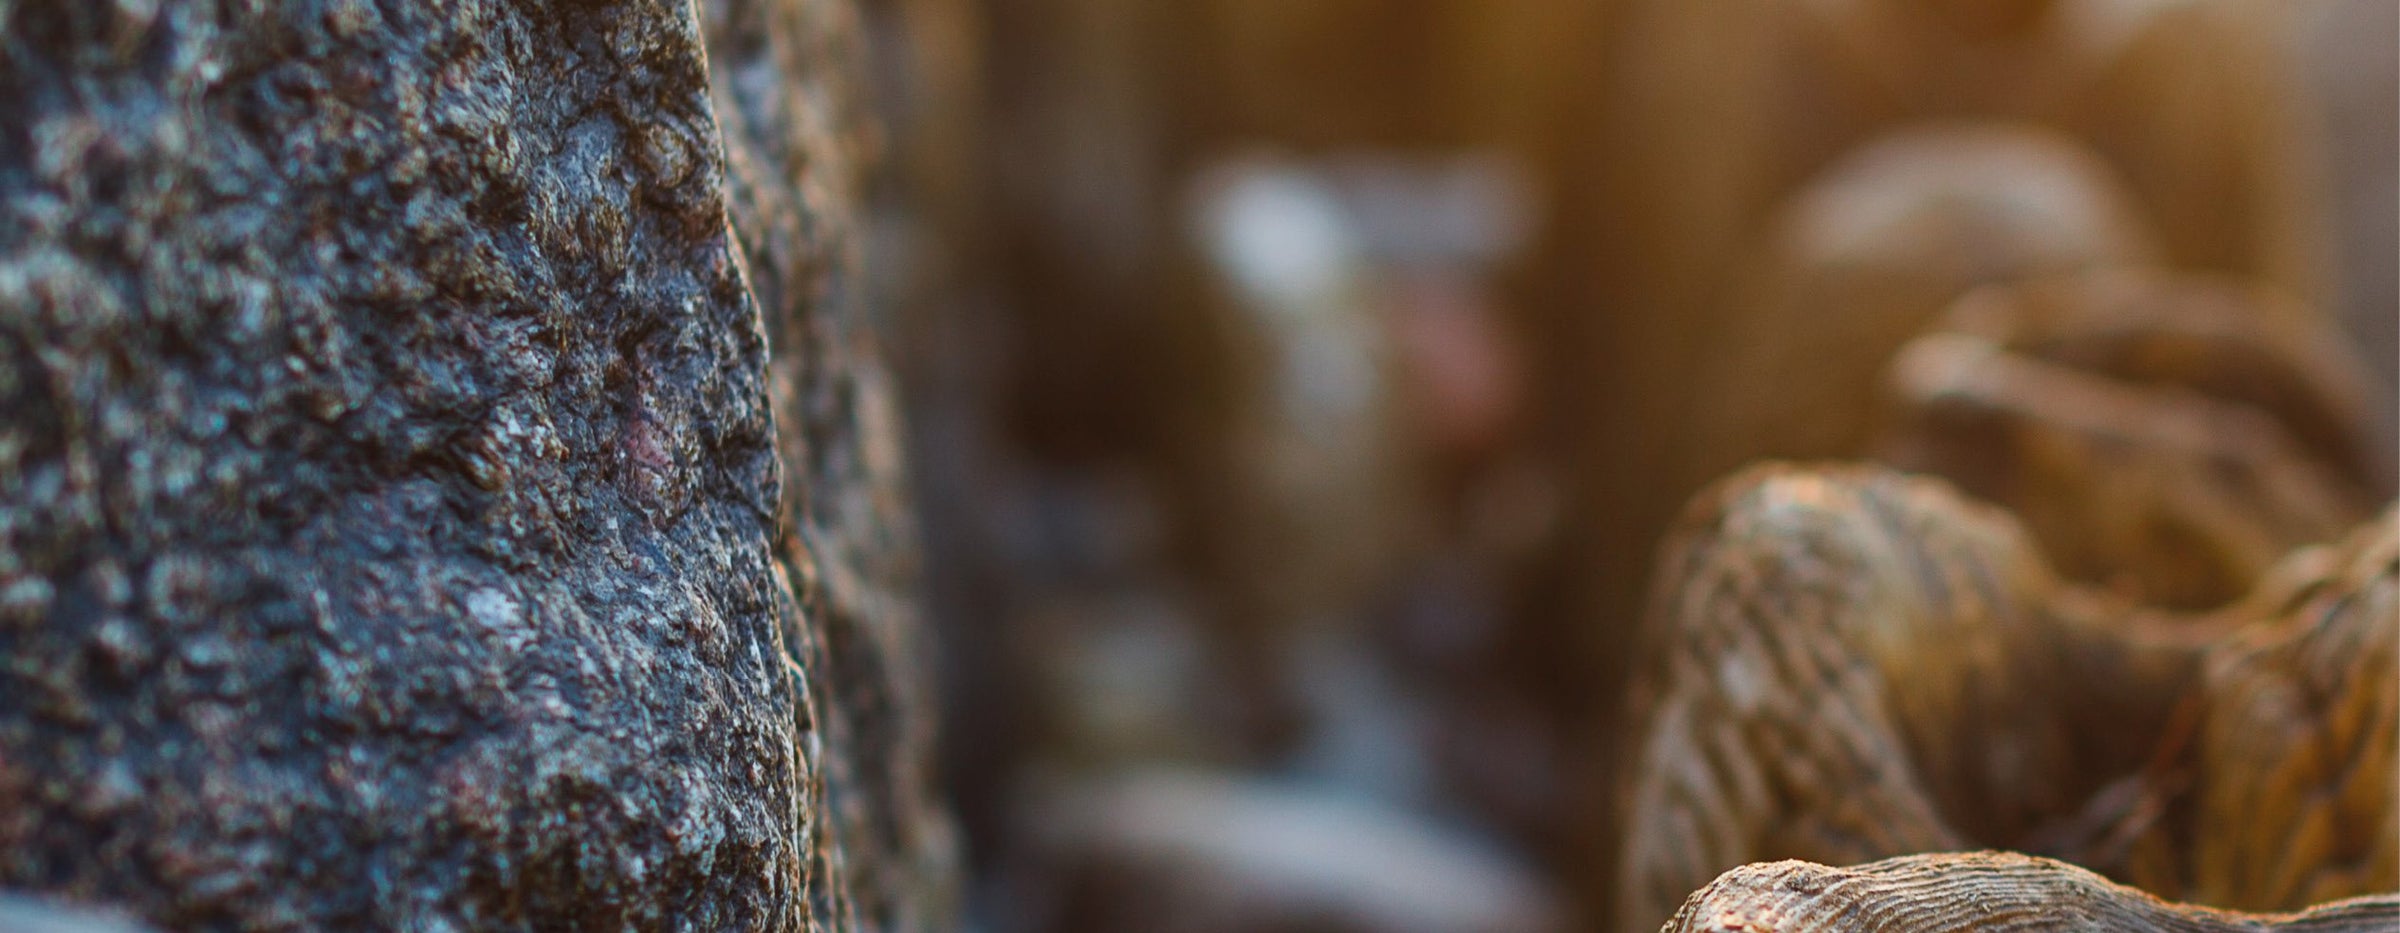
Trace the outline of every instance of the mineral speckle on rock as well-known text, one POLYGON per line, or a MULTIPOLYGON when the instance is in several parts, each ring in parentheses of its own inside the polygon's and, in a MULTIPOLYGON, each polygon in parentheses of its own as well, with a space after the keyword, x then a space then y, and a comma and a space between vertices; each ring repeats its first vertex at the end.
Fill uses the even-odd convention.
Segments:
POLYGON ((833 899, 828 912, 873 929, 940 929, 954 910, 954 841, 933 783, 929 646, 922 638, 913 517, 904 487, 894 380, 883 364, 858 267, 857 207, 868 150, 865 104, 845 80, 864 66, 851 5, 808 0, 709 0, 699 5, 715 79, 711 88, 728 155, 727 183, 734 222, 772 349, 770 383, 785 476, 779 553, 791 569, 809 626, 785 636, 800 651, 812 701, 810 716, 826 736, 824 813, 813 896, 833 899))
MULTIPOLYGON (((760 268, 815 247, 779 241, 730 204, 700 17, 682 3, 0 3, 0 593, 0 886, 122 907, 178 929, 790 929, 849 925, 840 833, 823 817, 846 790, 842 743, 909 714, 902 702, 849 713, 818 648, 826 579, 903 578, 788 542, 787 489, 830 497, 890 466, 780 466, 766 314, 786 330, 823 324, 830 303, 760 268)), ((798 82, 800 96, 838 96, 841 73, 784 57, 718 79, 798 82)), ((850 388, 783 416, 853 439, 872 388, 850 388)), ((787 0, 762 30, 839 24, 836 0, 787 0)), ((846 237, 838 204, 803 199, 789 209, 818 244, 846 237)), ((886 534, 867 550, 904 564, 905 540, 886 534)), ((898 638, 835 657, 875 658, 898 638)), ((802 518, 805 527, 885 529, 802 518)))

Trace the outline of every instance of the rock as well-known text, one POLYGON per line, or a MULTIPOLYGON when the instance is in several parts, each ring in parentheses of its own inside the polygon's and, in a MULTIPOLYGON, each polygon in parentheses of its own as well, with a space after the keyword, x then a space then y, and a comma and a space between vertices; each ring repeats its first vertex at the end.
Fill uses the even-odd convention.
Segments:
POLYGON ((867 930, 946 929, 956 911, 956 840, 934 784, 931 646, 923 633, 915 517, 907 491, 897 390, 874 327, 874 311, 859 270, 864 173, 870 160, 868 116, 852 77, 865 71, 853 4, 820 0, 708 0, 701 4, 715 104, 727 150, 729 203, 773 356, 770 379, 783 470, 783 520, 776 548, 799 594, 804 625, 784 630, 810 678, 811 720, 824 729, 825 806, 833 822, 817 837, 816 896, 850 900, 839 912, 867 930))
POLYGON ((0 893, 0 933, 147 933, 148 929, 111 912, 89 911, 0 893))
POLYGON ((793 333, 850 333, 860 313, 822 283, 838 280, 846 191, 769 141, 843 132, 839 123, 785 123, 800 109, 755 87, 797 81, 793 96, 842 100, 839 62, 799 53, 841 35, 839 2, 711 7, 720 85, 714 106, 700 17, 679 3, 210 6, 192 3, 0 6, 0 230, 0 683, 0 884, 125 907, 160 925, 202 929, 469 928, 834 929, 915 916, 894 906, 939 876, 938 839, 867 840, 861 814, 921 800, 907 773, 921 740, 908 697, 852 710, 907 673, 905 543, 894 528, 871 366, 771 381, 769 358, 854 359, 872 351, 856 341, 797 348, 793 333), (719 137, 720 114, 765 97, 762 105, 719 137))

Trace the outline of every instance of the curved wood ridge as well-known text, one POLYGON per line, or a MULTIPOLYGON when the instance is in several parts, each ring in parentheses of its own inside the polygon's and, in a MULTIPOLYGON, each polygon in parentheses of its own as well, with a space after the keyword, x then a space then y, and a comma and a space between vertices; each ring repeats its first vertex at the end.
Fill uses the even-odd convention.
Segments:
POLYGON ((1622 813, 1626 829, 1617 874, 1621 930, 1649 929, 1715 874, 1743 863, 1790 857, 1843 865, 1914 853, 1996 847, 2055 854, 2162 895, 2251 910, 2287 910, 2338 897, 2400 889, 2394 750, 2400 693, 2395 667, 2400 538, 2391 512, 2338 545, 2301 550, 2272 571, 2249 599, 2208 615, 2167 614, 2059 581, 2008 513, 1964 499, 1943 482, 1871 468, 1766 466, 1737 475, 1697 499, 1665 553, 1644 632, 1622 813))
POLYGON ((2301 913, 2255 915, 2170 903, 2063 862, 2008 853, 1981 852, 1900 857, 1845 870, 1796 860, 1748 865, 1728 872, 1692 896, 1664 929, 1668 933, 1842 933, 1865 930, 1904 930, 1928 933, 1955 931, 2110 931, 2131 933, 2379 933, 2400 928, 2400 894, 2364 897, 2320 906, 2301 913))

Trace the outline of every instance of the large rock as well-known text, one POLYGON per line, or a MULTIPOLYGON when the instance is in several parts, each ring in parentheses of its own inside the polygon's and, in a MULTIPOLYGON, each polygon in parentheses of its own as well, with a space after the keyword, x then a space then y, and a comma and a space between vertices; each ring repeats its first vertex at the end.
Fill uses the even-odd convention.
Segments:
POLYGON ((810 335, 854 333, 861 308, 838 292, 849 190, 794 144, 841 150, 841 119, 793 122, 801 101, 843 100, 839 0, 714 4, 710 56, 696 11, 680 3, 205 4, 0 4, 0 499, 0 885, 125 906, 166 927, 784 929, 931 921, 942 848, 912 765, 923 744, 909 717, 905 536, 899 535, 868 345, 810 335), (890 857, 844 859, 871 822, 832 811, 900 814, 858 848, 890 857), (755 105, 736 126, 721 142, 718 108, 755 105), (802 376, 771 379, 769 345, 802 376), (725 184, 728 150, 746 183, 725 184))

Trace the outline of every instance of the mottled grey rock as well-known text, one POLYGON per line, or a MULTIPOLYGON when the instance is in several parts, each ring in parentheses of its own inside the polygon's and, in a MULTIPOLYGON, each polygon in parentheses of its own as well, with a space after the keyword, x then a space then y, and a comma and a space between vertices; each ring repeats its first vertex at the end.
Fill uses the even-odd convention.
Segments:
POLYGON ((896 388, 877 341, 865 280, 857 274, 863 171, 869 159, 866 102, 843 79, 865 67, 854 6, 825 0, 706 0, 701 4, 717 112, 728 152, 727 179, 733 218, 773 350, 771 385, 787 482, 782 486, 786 523, 778 550, 792 569, 809 627, 785 632, 804 657, 814 718, 826 741, 822 811, 828 818, 812 875, 823 913, 873 929, 949 929, 956 914, 956 845, 947 811, 935 800, 930 645, 923 643, 915 526, 905 487, 896 388))
POLYGON ((65 908, 37 900, 0 893, 0 933, 148 933, 148 928, 132 923, 116 913, 65 908))
MULTIPOLYGON (((846 189, 807 183, 814 166, 777 152, 729 196, 699 16, 682 2, 0 2, 0 668, 0 886, 125 907, 164 927, 201 929, 800 929, 903 916, 887 905, 941 883, 941 824, 908 773, 924 744, 907 720, 907 559, 888 455, 874 456, 875 369, 846 362, 864 342, 795 349, 788 336, 855 328, 860 309, 837 298, 846 189), (874 820, 825 814, 893 806, 927 829, 846 855, 874 820), (782 356, 802 378, 769 378, 769 332, 782 356), (764 187, 788 199, 773 212, 738 203, 764 187)), ((748 102, 747 81, 808 102, 842 98, 840 64, 785 54, 722 70, 718 102, 748 102)), ((837 40, 841 0, 787 0, 739 26, 816 34, 720 37, 719 47, 837 40)), ((793 126, 787 140, 843 126, 793 126)))

